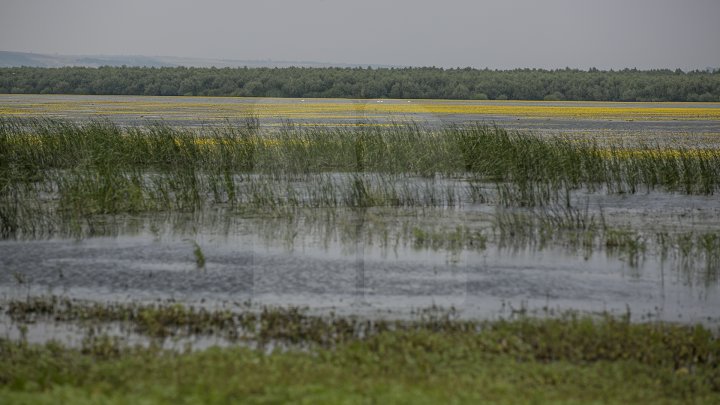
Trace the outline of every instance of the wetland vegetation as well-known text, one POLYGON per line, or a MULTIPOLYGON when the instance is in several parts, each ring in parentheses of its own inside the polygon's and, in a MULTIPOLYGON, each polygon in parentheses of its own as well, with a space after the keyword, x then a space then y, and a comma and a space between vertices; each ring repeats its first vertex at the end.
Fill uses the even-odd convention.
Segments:
MULTIPOLYGON (((361 402, 369 398, 385 402, 550 402, 598 400, 617 403, 680 402, 716 403, 720 394, 720 348, 712 297, 720 279, 720 228, 716 196, 720 188, 720 150, 716 143, 682 145, 633 139, 620 143, 561 136, 542 136, 479 123, 433 127, 410 123, 343 127, 284 125, 264 128, 254 115, 223 126, 177 127, 161 123, 127 127, 103 119, 85 122, 24 118, 0 118, 0 234, 9 270, 0 273, 2 323, 6 337, 0 337, 0 400, 14 403, 138 401, 223 403, 236 400, 282 402, 301 396, 318 403, 361 402), (286 287, 318 294, 320 303, 331 295, 316 285, 326 283, 359 302, 392 294, 465 294, 467 301, 490 290, 513 297, 524 281, 514 277, 495 286, 488 271, 513 274, 512 266, 493 268, 495 257, 534 257, 535 252, 547 252, 548 257, 580 263, 570 275, 592 284, 603 278, 582 279, 586 262, 610 274, 619 268, 641 287, 618 289, 622 300, 644 289, 643 272, 698 311, 682 324, 668 323, 666 316, 640 313, 628 305, 625 314, 595 306, 583 312, 556 311, 549 298, 554 290, 531 286, 547 299, 541 312, 511 306, 509 316, 480 319, 460 308, 435 307, 406 314, 357 315, 291 305, 262 305, 262 272, 276 274, 269 292, 282 296, 286 287), (186 257, 161 256, 162 266, 142 268, 143 253, 125 269, 122 263, 103 264, 103 255, 81 241, 126 236, 181 240, 186 257), (71 261, 53 251, 49 267, 28 268, 22 246, 60 239, 59 249, 71 250, 71 261), (258 241, 290 251, 291 269, 277 255, 225 256, 214 244, 237 252, 258 241), (109 278, 129 300, 75 299, 72 281, 87 289, 107 285, 109 278), (340 251, 341 260, 324 262, 312 259, 313 250, 340 251), (440 266, 402 259, 441 252, 440 266), (182 288, 200 290, 194 303, 182 299, 182 288), (236 301, 204 300, 225 291, 236 301), (89 268, 76 260, 74 251, 89 257, 89 268), (390 251, 400 258, 378 266, 390 251), (294 248, 310 250, 308 256, 293 256, 294 248), (332 276, 352 274, 354 284, 332 276), (234 234, 251 235, 251 239, 232 240, 234 234), (376 247, 384 253, 365 261, 376 247), (702 316, 707 326, 692 325, 702 316), (470 260, 490 262, 476 267, 470 260)), ((520 261, 522 277, 537 277, 535 268, 520 261)), ((557 282, 557 275, 541 268, 536 272, 557 282)), ((570 291, 578 285, 560 284, 570 291)))
POLYGON ((26 336, 13 341, 0 338, 0 399, 15 403, 42 403, 55 401, 132 403, 140 398, 162 403, 181 402, 223 403, 236 400, 252 402, 283 402, 301 397, 320 403, 382 401, 434 403, 438 401, 473 402, 490 400, 500 402, 542 402, 602 400, 607 403, 646 403, 651 400, 666 403, 715 403, 720 395, 720 340, 710 331, 700 326, 682 326, 657 323, 631 323, 628 317, 593 316, 565 313, 541 320, 520 315, 511 319, 492 322, 461 320, 452 311, 428 310, 416 314, 413 319, 398 321, 312 316, 297 308, 282 309, 209 311, 184 307, 180 304, 96 304, 49 297, 8 303, 4 310, 26 335, 28 320, 82 321, 86 331, 80 345, 71 348, 55 341, 40 345, 28 342, 26 336), (244 344, 200 351, 163 349, 162 341, 189 335, 217 335, 244 344), (118 322, 150 339, 144 345, 130 345, 122 336, 103 334, 102 322, 118 322))
MULTIPOLYGON (((354 128, 298 127, 290 123, 277 130, 261 129, 256 118, 248 117, 242 125, 193 129, 158 124, 142 127, 122 127, 105 120, 80 124, 62 120, 4 119, 0 122, 0 234, 5 238, 31 239, 58 236, 82 237, 115 234, 112 218, 125 218, 147 214, 188 215, 194 227, 202 227, 202 212, 214 212, 227 220, 233 217, 286 218, 285 234, 304 234, 304 228, 321 230, 320 235, 353 234, 355 227, 341 218, 368 212, 385 220, 367 221, 366 238, 424 248, 451 250, 485 249, 488 241, 499 246, 541 248, 556 245, 583 251, 604 250, 622 255, 634 266, 649 249, 663 258, 670 253, 684 263, 692 256, 707 267, 707 279, 716 280, 719 240, 717 228, 668 230, 663 228, 635 229, 606 220, 602 207, 589 209, 595 196, 645 194, 656 192, 683 195, 714 195, 720 186, 720 150, 714 146, 687 148, 648 144, 610 145, 561 137, 542 137, 485 125, 459 125, 433 130, 414 124, 354 128), (443 224, 442 217, 479 208, 480 213, 443 224), (423 225, 419 217, 436 218, 423 225)), ((194 246, 198 267, 203 267, 206 258, 198 245, 194 246)))

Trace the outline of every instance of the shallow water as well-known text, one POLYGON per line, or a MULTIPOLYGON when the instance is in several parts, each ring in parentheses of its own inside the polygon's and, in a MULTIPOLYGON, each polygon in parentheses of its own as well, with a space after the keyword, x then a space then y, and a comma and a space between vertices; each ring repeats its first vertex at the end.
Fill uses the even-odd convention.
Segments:
MULTIPOLYGON (((660 254, 651 237, 657 232, 716 232, 720 227, 720 202, 714 197, 653 193, 645 194, 598 196, 587 204, 591 215, 604 215, 607 227, 631 226, 647 239, 647 248, 634 256, 624 251, 613 251, 597 241, 585 247, 562 237, 542 242, 531 237, 506 239, 493 226, 494 211, 483 203, 452 209, 301 209, 291 218, 246 217, 221 213, 178 227, 184 218, 131 218, 134 226, 110 232, 118 236, 0 242, 0 297, 4 300, 51 294, 98 301, 147 301, 173 299, 188 303, 223 304, 248 301, 258 306, 304 306, 315 312, 378 316, 389 313, 404 318, 417 309, 432 306, 455 307, 462 317, 492 319, 516 310, 573 310, 635 314, 669 321, 715 323, 720 319, 720 288, 718 263, 681 257, 673 246, 666 255, 660 254), (488 239, 482 247, 460 244, 435 246, 418 243, 417 229, 452 230, 459 226, 482 232, 488 239), (196 262, 194 241, 201 249, 206 261, 201 269, 196 262)), ((577 200, 588 196, 578 192, 577 200)))

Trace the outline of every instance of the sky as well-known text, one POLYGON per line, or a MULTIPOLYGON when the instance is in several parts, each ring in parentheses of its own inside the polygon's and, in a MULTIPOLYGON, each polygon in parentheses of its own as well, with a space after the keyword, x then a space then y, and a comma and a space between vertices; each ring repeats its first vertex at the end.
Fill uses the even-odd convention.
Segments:
POLYGON ((466 67, 502 69, 527 67, 534 68, 679 68, 686 70, 720 67, 720 0, 387 0, 62 0, 0 0, 0 50, 73 55, 124 55, 167 56, 251 60, 299 61, 410 66, 466 67))

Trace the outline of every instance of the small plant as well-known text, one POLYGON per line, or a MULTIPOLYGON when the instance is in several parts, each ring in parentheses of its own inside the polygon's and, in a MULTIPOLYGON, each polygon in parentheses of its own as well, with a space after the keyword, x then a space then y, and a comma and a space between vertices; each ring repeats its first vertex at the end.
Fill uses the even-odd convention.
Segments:
POLYGON ((206 260, 205 256, 199 244, 195 241, 193 241, 193 252, 195 259, 196 264, 198 269, 203 269, 205 268, 206 260))

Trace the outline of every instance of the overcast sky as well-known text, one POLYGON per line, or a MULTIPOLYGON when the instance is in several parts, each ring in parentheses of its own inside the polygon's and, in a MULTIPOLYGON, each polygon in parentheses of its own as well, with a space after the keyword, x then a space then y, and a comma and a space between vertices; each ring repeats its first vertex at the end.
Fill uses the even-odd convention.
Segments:
POLYGON ((0 50, 70 54, 171 56, 254 60, 262 59, 346 63, 426 66, 511 68, 520 67, 557 68, 567 67, 588 68, 672 68, 693 69, 720 66, 720 0, 443 0, 197 0, 0 0, 0 50))

